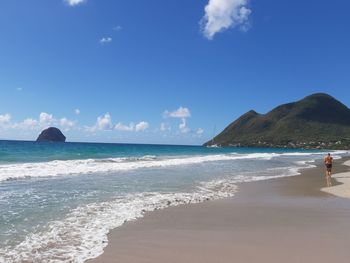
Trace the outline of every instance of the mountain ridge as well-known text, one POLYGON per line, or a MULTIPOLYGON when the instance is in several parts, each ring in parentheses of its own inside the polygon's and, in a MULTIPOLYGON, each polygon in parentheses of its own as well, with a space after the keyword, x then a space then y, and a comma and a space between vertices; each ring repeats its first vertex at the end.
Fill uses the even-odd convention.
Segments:
POLYGON ((207 146, 215 145, 226 146, 243 146, 266 147, 282 147, 319 148, 350 148, 350 109, 345 105, 328 94, 322 93, 315 93, 295 102, 288 103, 277 106, 265 114, 261 114, 253 110, 248 111, 230 124, 219 134, 203 145, 207 146))

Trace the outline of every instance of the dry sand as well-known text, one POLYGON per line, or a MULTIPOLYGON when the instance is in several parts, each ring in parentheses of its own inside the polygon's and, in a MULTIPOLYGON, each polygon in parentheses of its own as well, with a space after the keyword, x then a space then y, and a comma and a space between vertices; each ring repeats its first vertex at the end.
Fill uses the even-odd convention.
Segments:
MULTIPOLYGON (((323 166, 315 168, 304 170, 302 175, 298 176, 251 183, 240 184, 238 192, 235 197, 222 200, 205 202, 200 204, 179 206, 149 213, 143 218, 133 222, 129 222, 111 232, 109 236, 109 243, 104 254, 90 262, 163 263, 181 262, 202 263, 236 262, 241 263, 287 262, 299 263, 310 262, 328 262, 346 263, 350 262, 350 200, 337 197, 320 191, 325 184, 323 166)), ((348 168, 337 161, 335 165, 335 172, 345 172, 348 168)))

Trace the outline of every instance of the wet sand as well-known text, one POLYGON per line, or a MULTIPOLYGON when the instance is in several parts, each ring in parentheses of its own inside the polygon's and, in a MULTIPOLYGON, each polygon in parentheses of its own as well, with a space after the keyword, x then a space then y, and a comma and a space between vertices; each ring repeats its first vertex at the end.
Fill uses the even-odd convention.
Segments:
POLYGON ((333 176, 333 177, 338 184, 339 182, 339 184, 332 187, 325 187, 321 189, 322 191, 335 195, 339 197, 350 198, 350 160, 347 161, 343 163, 349 167, 349 168, 347 172, 338 173, 334 175, 333 176))
MULTIPOLYGON (((320 191, 325 185, 323 165, 318 165, 318 167, 304 170, 300 176, 282 178, 265 181, 240 184, 238 193, 232 198, 191 205, 186 205, 164 209, 146 214, 144 218, 125 224, 121 227, 116 229, 109 234, 109 243, 103 255, 89 262, 165 263, 180 262, 202 263, 211 262, 237 262, 242 263, 287 262, 327 262, 348 263, 350 256, 350 199, 342 198, 320 191)), ((348 171, 349 167, 342 165, 346 159, 336 161, 334 172, 339 173, 348 171)), ((334 185, 341 184, 333 180, 334 185)))

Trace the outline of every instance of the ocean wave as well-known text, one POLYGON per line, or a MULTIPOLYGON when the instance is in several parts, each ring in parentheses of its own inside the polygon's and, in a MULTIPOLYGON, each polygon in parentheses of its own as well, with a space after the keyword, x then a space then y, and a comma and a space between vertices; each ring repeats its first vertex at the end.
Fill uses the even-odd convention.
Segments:
POLYGON ((79 263, 84 262, 89 259, 95 258, 102 254, 104 249, 108 243, 108 234, 111 230, 120 226, 129 221, 143 217, 145 213, 164 208, 186 204, 191 204, 231 197, 238 191, 237 183, 246 182, 258 181, 297 175, 299 167, 285 167, 284 172, 277 175, 265 176, 258 175, 254 176, 238 175, 232 178, 221 179, 207 182, 203 182, 198 185, 196 191, 192 193, 149 192, 136 194, 131 194, 117 198, 112 201, 98 203, 94 203, 74 209, 61 221, 54 221, 50 223, 45 231, 30 234, 20 243, 14 247, 10 247, 0 248, 0 262, 74 262, 79 263))
MULTIPOLYGON (((301 168, 313 167, 312 160, 324 155, 324 152, 302 153, 287 153, 222 154, 201 156, 164 157, 151 156, 119 158, 77 160, 65 161, 54 161, 43 163, 35 163, 0 165, 0 180, 5 180, 11 178, 22 178, 26 176, 55 176, 87 173, 125 171, 134 169, 199 164, 205 162, 240 160, 270 160, 274 158, 287 158, 288 166, 282 167, 268 168, 266 173, 255 171, 251 173, 239 174, 222 179, 200 183, 194 192, 146 192, 115 197, 112 201, 96 202, 86 205, 82 205, 70 211, 62 220, 52 221, 42 231, 29 234, 23 241, 13 246, 4 246, 0 248, 0 262, 82 262, 100 255, 108 242, 107 235, 111 229, 117 228, 126 222, 142 217, 146 212, 183 204, 196 203, 233 196, 237 190, 237 183, 257 181, 289 176, 298 175, 301 168), (295 158, 299 156, 312 156, 307 158, 295 158)), ((344 151, 332 152, 336 159, 340 155, 349 153, 344 151)), ((10 196, 0 197, 0 203, 6 201, 10 196)))
POLYGON ((97 159, 92 159, 90 160, 95 160, 96 162, 105 163, 114 163, 129 162, 142 161, 146 161, 157 160, 157 156, 151 155, 144 155, 146 156, 136 157, 125 157, 115 158, 97 159))
POLYGON ((224 154, 197 156, 181 157, 161 157, 152 156, 120 158, 94 159, 76 160, 61 161, 61 160, 37 163, 25 163, 0 165, 0 181, 19 179, 29 177, 48 177, 68 175, 75 175, 97 173, 108 173, 122 171, 126 171, 144 168, 157 168, 173 166, 189 165, 198 164, 206 162, 224 161, 250 159, 268 160, 282 155, 275 153, 252 153, 250 154, 224 154))
MULTIPOLYGON (((309 156, 313 155, 318 156, 322 156, 326 154, 326 152, 325 151, 322 151, 318 152, 290 152, 282 153, 279 155, 284 156, 309 156)), ((337 155, 342 155, 349 154, 350 152, 345 150, 339 150, 337 151, 330 151, 336 158, 340 158, 341 157, 337 155)))
MULTIPOLYGON (((315 156, 311 159, 321 158, 326 152, 292 152, 288 153, 258 153, 240 154, 236 153, 224 154, 193 156, 162 156, 158 157, 153 155, 149 155, 138 157, 123 157, 117 158, 95 159, 68 160, 64 161, 60 160, 46 162, 26 163, 8 164, 0 165, 0 181, 12 180, 35 177, 49 177, 69 175, 75 175, 99 173, 109 173, 147 168, 158 168, 174 166, 193 165, 208 162, 243 160, 247 159, 264 160, 270 160, 279 157, 306 157, 315 156)), ((335 160, 344 155, 349 155, 350 151, 332 151, 335 160)))
POLYGON ((199 183, 195 192, 191 193, 148 192, 136 194, 131 194, 117 198, 112 201, 98 203, 94 203, 74 209, 61 221, 54 221, 48 224, 47 230, 29 235, 20 243, 14 247, 10 247, 0 248, 0 262, 80 262, 84 262, 89 259, 95 258, 103 253, 103 249, 107 246, 108 242, 107 235, 111 230, 120 226, 126 222, 143 217, 145 213, 172 206, 176 206, 184 204, 191 204, 231 197, 238 191, 237 183, 246 182, 258 181, 290 176, 298 175, 300 167, 285 167, 276 175, 260 176, 262 175, 238 175, 234 177, 199 183))
MULTIPOLYGON (((89 259, 94 258, 103 253, 103 249, 107 246, 108 241, 107 236, 110 230, 118 227, 128 221, 137 219, 141 217, 147 212, 183 204, 196 203, 229 197, 233 196, 237 190, 237 183, 265 180, 282 177, 298 175, 299 169, 311 166, 309 162, 295 162, 295 166, 282 167, 278 167, 274 173, 264 175, 255 173, 236 175, 232 177, 201 183, 197 186, 197 191, 190 193, 180 192, 147 192, 116 197, 111 201, 90 204, 75 208, 60 221, 53 221, 48 224, 44 231, 30 234, 20 243, 14 246, 0 248, 0 262, 83 262, 89 259)), ((281 154, 254 154, 242 156, 234 155, 197 156, 201 162, 211 160, 235 160, 244 158, 267 159, 273 158, 281 154)), ((180 160, 186 160, 186 163, 194 163, 194 157, 187 158, 176 158, 172 161, 178 164, 180 160)), ((170 160, 159 160, 164 162, 170 160)))
POLYGON ((141 217, 147 212, 183 204, 196 203, 227 197, 233 196, 236 191, 236 185, 224 180, 220 180, 206 183, 202 183, 197 192, 193 193, 161 193, 153 192, 128 195, 108 202, 94 203, 74 209, 61 221, 54 221, 49 224, 46 231, 28 235, 24 241, 14 247, 10 247, 0 248, 0 262, 83 262, 89 259, 99 256, 108 242, 107 235, 110 230, 120 226, 127 221, 134 220, 141 217))

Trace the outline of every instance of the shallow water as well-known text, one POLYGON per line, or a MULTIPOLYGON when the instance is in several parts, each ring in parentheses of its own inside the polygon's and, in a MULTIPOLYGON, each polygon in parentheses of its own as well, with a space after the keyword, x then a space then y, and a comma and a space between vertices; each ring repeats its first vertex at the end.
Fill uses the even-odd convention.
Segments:
MULTIPOLYGON (((234 196, 237 182, 263 180, 278 177, 296 175, 299 168, 310 167, 313 160, 321 158, 325 152, 316 151, 245 148, 209 148, 193 146, 174 146, 115 144, 69 143, 47 143, 0 141, 0 262, 20 262, 25 260, 37 262, 81 262, 99 255, 107 244, 107 235, 110 230, 121 225, 126 221, 141 217, 145 212, 170 206, 234 196)), ((335 152, 335 156, 341 156, 346 152, 335 152)))

